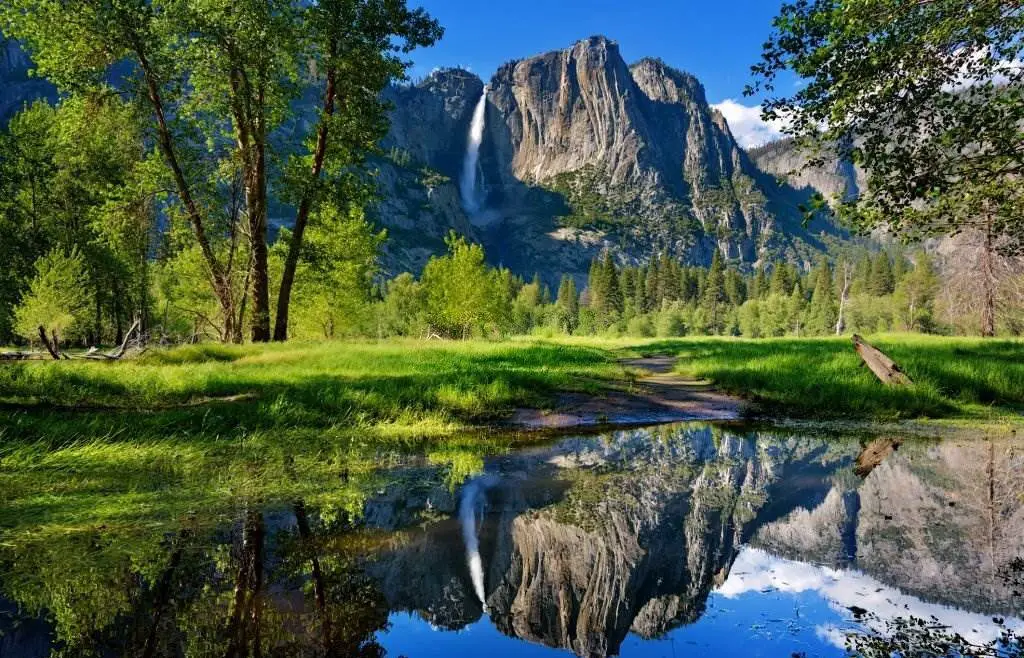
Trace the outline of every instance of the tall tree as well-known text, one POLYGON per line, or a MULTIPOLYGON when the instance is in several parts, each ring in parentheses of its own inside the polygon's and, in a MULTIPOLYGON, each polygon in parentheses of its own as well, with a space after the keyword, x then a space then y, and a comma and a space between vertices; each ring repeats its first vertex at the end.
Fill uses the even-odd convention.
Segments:
MULTIPOLYGON (((800 0, 784 4, 774 22, 775 28, 754 71, 758 78, 753 88, 773 93, 778 74, 788 69, 807 81, 794 95, 770 98, 764 105, 765 119, 785 119, 788 132, 811 151, 833 150, 866 170, 867 187, 858 198, 836 201, 841 214, 865 231, 881 225, 908 239, 967 231, 982 233, 985 256, 980 276, 991 282, 989 264, 996 249, 1008 254, 1024 251, 1024 157, 1024 68, 1019 65, 1024 48, 1024 3, 1001 0, 800 0)), ((982 335, 994 333, 994 285, 985 286, 982 335)), ((819 164, 822 158, 814 156, 809 164, 819 164)))
POLYGON ((837 322, 837 311, 835 304, 832 273, 827 263, 821 263, 812 276, 813 290, 807 313, 807 330, 810 334, 817 335, 832 333, 837 322))
MULTIPOLYGON (((252 294, 252 339, 270 340, 269 274, 267 232, 271 172, 286 172, 273 182, 286 200, 297 200, 300 213, 292 239, 295 246, 286 265, 285 313, 306 223, 329 151, 328 127, 336 105, 341 106, 338 140, 344 154, 365 151, 382 131, 383 109, 376 94, 404 65, 394 53, 438 38, 441 29, 422 11, 407 11, 404 2, 389 0, 332 0, 298 5, 287 0, 205 0, 201 3, 178 0, 13 0, 0 6, 0 27, 29 45, 39 72, 70 94, 100 87, 113 64, 130 61, 134 75, 122 90, 149 109, 155 144, 167 168, 176 213, 188 220, 221 310, 224 339, 241 340, 242 309, 252 294), (324 83, 325 109, 318 123, 306 178, 290 175, 295 168, 273 166, 271 142, 292 116, 313 63, 334 76, 334 85, 324 83), (235 263, 238 236, 248 239, 247 261, 241 266, 235 263), (247 274, 240 298, 231 276, 240 266, 247 274), (232 202, 235 189, 241 189, 242 205, 232 202), (287 194, 299 182, 306 182, 301 193, 287 194), (241 216, 243 227, 232 220, 241 216)), ((293 121, 287 142, 304 143, 306 121, 293 121)), ((359 157, 339 157, 339 169, 354 163, 359 157)))
POLYGON ((725 268, 719 250, 716 249, 708 272, 699 308, 703 316, 705 330, 712 334, 721 334, 725 325, 725 309, 728 299, 725 288, 725 268))
POLYGON ((562 329, 567 333, 571 333, 575 330, 578 323, 579 307, 579 300, 575 280, 571 275, 564 275, 561 280, 555 304, 559 312, 559 322, 562 329))
POLYGON ((883 251, 878 253, 871 261, 871 266, 869 277, 867 290, 873 295, 878 296, 886 295, 892 293, 895 288, 895 278, 891 261, 888 254, 883 251))
POLYGON ((404 1, 372 0, 322 0, 309 5, 306 21, 310 31, 310 45, 306 55, 315 73, 312 82, 320 89, 321 105, 315 131, 307 141, 307 152, 292 159, 289 166, 297 209, 279 289, 273 339, 279 341, 287 340, 291 294, 309 217, 325 187, 353 184, 345 175, 352 165, 360 164, 386 132, 385 105, 379 100, 379 93, 391 80, 404 77, 410 63, 399 56, 419 46, 430 45, 441 37, 442 29, 423 9, 409 10, 404 1))

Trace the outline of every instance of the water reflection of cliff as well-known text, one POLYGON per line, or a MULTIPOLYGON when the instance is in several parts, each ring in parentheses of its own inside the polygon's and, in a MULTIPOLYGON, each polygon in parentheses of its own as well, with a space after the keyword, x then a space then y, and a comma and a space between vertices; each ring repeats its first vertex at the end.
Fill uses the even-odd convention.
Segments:
MULTIPOLYGON (((721 433, 693 428, 681 431, 620 433, 609 439, 565 442, 548 451, 494 465, 502 477, 488 490, 488 517, 481 531, 486 595, 490 618, 504 634, 571 650, 580 655, 612 655, 629 632, 652 638, 700 616, 711 589, 724 581, 739 546, 763 511, 780 516, 797 504, 797 497, 778 505, 767 505, 770 489, 790 476, 802 479, 799 499, 824 497, 829 472, 851 462, 856 446, 829 450, 823 443, 721 433)), ((482 609, 474 602, 462 554, 452 550, 454 528, 440 523, 384 555, 372 566, 392 607, 420 612, 436 625, 454 629, 478 619, 482 609)))
POLYGON ((752 544, 786 560, 861 570, 879 582, 920 598, 987 613, 1022 616, 1021 588, 999 575, 1024 552, 1024 489, 1021 444, 1006 440, 904 444, 863 477, 853 474, 858 441, 812 439, 687 426, 567 440, 486 461, 487 477, 476 481, 484 501, 478 531, 486 614, 471 582, 452 468, 431 460, 409 460, 367 491, 361 516, 302 502, 272 505, 247 502, 229 527, 187 519, 178 533, 113 542, 104 529, 15 552, 0 547, 0 633, 0 656, 92 655, 115 656, 285 656, 384 655, 379 640, 392 611, 409 611, 441 628, 459 629, 486 616, 506 635, 587 655, 614 655, 629 633, 654 638, 702 616, 710 592, 726 580, 742 544, 752 544))
POLYGON ((864 478, 838 477, 822 504, 796 510, 785 518, 759 528, 751 542, 778 555, 831 566, 852 567, 923 599, 994 614, 1021 616, 1024 611, 1024 594, 1011 573, 1014 561, 1024 554, 1024 445, 1018 440, 977 438, 973 440, 936 443, 905 443, 864 478))

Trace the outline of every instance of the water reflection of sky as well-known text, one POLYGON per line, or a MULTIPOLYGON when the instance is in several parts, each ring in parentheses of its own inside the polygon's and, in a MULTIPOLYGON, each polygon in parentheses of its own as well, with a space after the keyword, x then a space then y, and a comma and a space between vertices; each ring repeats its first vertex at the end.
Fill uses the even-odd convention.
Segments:
MULTIPOLYGON (((675 629, 658 639, 646 639, 631 633, 621 645, 621 657, 730 656, 845 656, 844 633, 862 628, 854 619, 850 607, 868 608, 877 618, 867 623, 876 630, 883 630, 885 621, 898 617, 933 618, 976 644, 997 639, 1001 628, 988 616, 922 601, 856 570, 837 570, 780 558, 758 549, 744 548, 739 554, 726 581, 710 595, 705 611, 695 623, 675 629)), ((456 633, 435 628, 421 618, 405 613, 391 614, 389 631, 377 635, 390 656, 544 656, 569 655, 567 651, 524 642, 501 634, 486 617, 456 633)), ((1006 626, 1024 633, 1024 619, 1006 619, 1006 626)))

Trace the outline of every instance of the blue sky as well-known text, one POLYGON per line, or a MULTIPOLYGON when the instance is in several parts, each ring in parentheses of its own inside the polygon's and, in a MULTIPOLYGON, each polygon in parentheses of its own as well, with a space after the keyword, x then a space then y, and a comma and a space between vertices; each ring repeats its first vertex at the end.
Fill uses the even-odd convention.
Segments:
POLYGON ((740 142, 747 146, 766 141, 778 133, 760 121, 757 108, 761 98, 743 98, 743 88, 750 80, 750 66, 758 60, 761 46, 771 30, 770 22, 780 6, 781 0, 475 0, 411 0, 410 6, 422 5, 445 26, 445 37, 434 47, 413 52, 413 77, 424 76, 436 67, 465 66, 487 80, 501 63, 568 46, 577 40, 600 33, 618 42, 624 58, 630 63, 646 56, 660 57, 671 65, 695 74, 705 85, 709 101, 722 110, 740 142))

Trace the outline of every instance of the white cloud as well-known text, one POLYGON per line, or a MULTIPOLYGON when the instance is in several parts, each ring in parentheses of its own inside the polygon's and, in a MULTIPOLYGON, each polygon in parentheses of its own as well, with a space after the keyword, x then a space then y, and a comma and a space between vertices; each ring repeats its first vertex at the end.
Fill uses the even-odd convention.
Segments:
MULTIPOLYGON (((779 558, 759 549, 747 547, 742 550, 732 566, 729 577, 716 591, 727 598, 734 598, 746 593, 770 591, 797 592, 813 591, 829 602, 834 609, 849 618, 849 608, 854 605, 871 611, 876 617, 863 620, 867 626, 877 632, 885 632, 885 620, 911 616, 923 619, 932 619, 974 643, 987 643, 997 640, 1005 627, 1017 633, 1024 632, 1024 620, 1017 618, 1006 618, 1004 626, 995 623, 991 616, 966 611, 940 604, 927 602, 889 586, 859 571, 833 569, 779 558)), ((819 636, 842 647, 843 630, 831 625, 815 629, 819 636)))
POLYGON ((761 118, 761 105, 747 106, 733 99, 727 99, 711 106, 716 109, 724 116, 737 142, 744 148, 756 147, 778 139, 783 136, 782 129, 785 123, 779 119, 766 122, 761 118))

